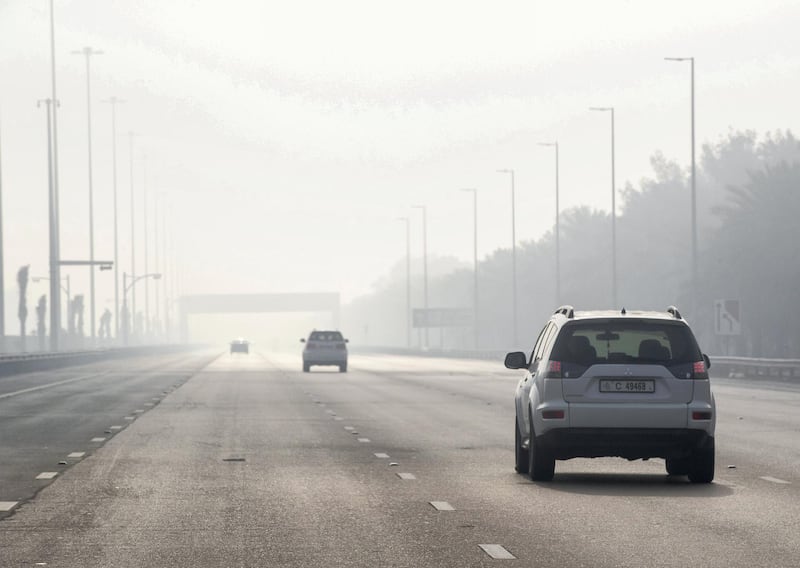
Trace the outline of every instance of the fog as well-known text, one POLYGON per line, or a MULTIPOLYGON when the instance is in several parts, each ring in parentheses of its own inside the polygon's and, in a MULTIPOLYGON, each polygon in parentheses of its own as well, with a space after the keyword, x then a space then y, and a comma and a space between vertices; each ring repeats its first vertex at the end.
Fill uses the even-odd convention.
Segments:
MULTIPOLYGON (((89 257, 86 59, 71 52, 90 46, 103 52, 91 58, 95 259, 113 259, 113 162, 110 96, 125 101, 116 107, 119 273, 160 272, 165 278, 136 284, 138 312, 147 286, 152 328, 164 329, 166 308, 176 340, 179 297, 195 294, 335 292, 343 299, 340 325, 353 345, 406 345, 405 216, 409 219, 412 273, 412 308, 422 308, 422 212, 415 205, 426 206, 430 307, 472 307, 473 201, 463 188, 477 188, 480 348, 527 347, 557 302, 584 308, 611 308, 610 236, 611 178, 610 116, 588 107, 614 106, 618 277, 618 307, 661 309, 676 303, 695 324, 709 351, 776 356, 798 355, 796 271, 784 271, 800 234, 770 231, 779 212, 790 226, 799 212, 792 188, 797 187, 796 99, 800 88, 800 3, 787 1, 557 2, 428 3, 324 2, 188 1, 54 0, 62 260, 89 257), (690 203, 690 75, 688 62, 664 61, 665 57, 695 57, 699 286, 691 286, 690 203), (713 334, 713 300, 741 299, 746 334, 726 343, 713 334), (562 293, 554 292, 554 152, 539 143, 559 141, 562 293), (509 176, 498 169, 515 170, 518 346, 511 330, 511 205, 509 176), (131 190, 134 197, 136 267, 131 265, 131 190), (755 222, 754 203, 773 202, 755 222), (779 317, 779 340, 768 334, 779 317)), ((48 186, 46 113, 36 102, 51 97, 49 3, 45 0, 0 0, 0 123, 5 327, 7 335, 19 335, 17 270, 30 264, 30 276, 48 277, 48 186)), ((309 311, 289 314, 209 314, 190 317, 191 340, 222 342, 242 334, 266 348, 291 348, 310 328, 336 325, 330 313, 309 311)), ((432 330, 427 347, 474 347, 471 329, 432 330)), ((114 271, 96 273, 96 312, 114 311, 114 271)), ((89 268, 64 267, 72 293, 89 297, 89 268)), ((29 282, 27 330, 36 329, 35 305, 48 291, 47 281, 29 282)))

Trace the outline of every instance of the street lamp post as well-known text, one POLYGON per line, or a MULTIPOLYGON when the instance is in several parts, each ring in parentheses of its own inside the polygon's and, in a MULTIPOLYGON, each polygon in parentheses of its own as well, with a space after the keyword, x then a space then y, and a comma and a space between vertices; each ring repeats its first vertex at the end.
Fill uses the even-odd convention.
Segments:
POLYGON ((513 332, 513 345, 518 347, 518 324, 517 281, 516 237, 515 220, 516 220, 515 209, 515 170, 511 169, 499 169, 497 173, 506 173, 510 174, 511 180, 511 208, 512 250, 512 282, 513 332))
MULTIPOLYGON (((136 279, 135 230, 135 202, 134 179, 134 149, 133 145, 134 137, 134 132, 128 131, 129 145, 130 189, 130 215, 131 237, 131 277, 136 279)), ((135 321, 136 307, 136 295, 134 289, 131 293, 131 307, 129 314, 131 321, 135 321)))
MULTIPOLYGON (((94 227, 93 204, 92 146, 91 115, 91 89, 90 84, 91 74, 90 61, 92 55, 98 55, 104 53, 87 46, 80 50, 71 53, 85 56, 86 68, 87 110, 88 144, 88 178, 89 200, 89 224, 90 246, 90 261, 94 262, 94 227)), ((90 267, 90 296, 91 336, 93 345, 96 340, 95 301, 95 278, 94 269, 90 267)))
POLYGON ((119 342, 119 318, 120 314, 119 291, 118 232, 118 203, 117 180, 117 159, 116 142, 117 138, 116 129, 116 106, 125 102, 112 95, 106 102, 110 104, 112 113, 112 161, 113 183, 113 213, 114 235, 114 281, 115 291, 114 295, 115 309, 115 339, 119 342))
POLYGON ((695 57, 685 57, 681 58, 664 58, 668 61, 683 62, 690 61, 691 114, 691 235, 692 241, 691 245, 692 279, 692 310, 695 314, 697 307, 698 265, 698 245, 697 222, 696 189, 696 170, 695 147, 695 57))
POLYGON ((55 203, 56 199, 55 192, 53 160, 52 119, 51 109, 55 106, 50 98, 36 102, 38 107, 44 101, 47 113, 48 163, 48 202, 49 236, 50 310, 50 351, 57 351, 60 328, 59 297, 58 284, 60 280, 60 268, 57 258, 56 232, 57 228, 55 203))
MULTIPOLYGON (((424 300, 423 305, 426 312, 426 319, 428 315, 427 312, 429 306, 428 301, 428 269, 427 246, 427 207, 424 205, 415 205, 411 208, 422 210, 423 230, 423 263, 424 293, 424 300)), ((425 343, 424 347, 426 350, 429 346, 429 328, 426 320, 425 333, 425 343)))
MULTIPOLYGON (((50 239, 49 246, 50 270, 51 278, 58 282, 60 281, 60 225, 59 202, 58 136, 58 122, 57 118, 58 104, 58 98, 56 94, 56 72, 54 10, 54 1, 49 0, 50 28, 51 82, 51 100, 56 102, 52 108, 52 141, 47 152, 52 152, 48 166, 52 180, 52 186, 50 198, 50 239)), ((58 293, 51 288, 51 338, 50 345, 51 351, 58 351, 61 326, 60 319, 60 303, 58 293)))
POLYGON ((555 151, 555 246, 556 252, 555 256, 556 260, 556 305, 561 306, 561 281, 560 258, 560 208, 559 177, 559 147, 558 140, 550 143, 538 143, 539 146, 553 147, 555 151))
POLYGON ((406 234, 406 307, 405 312, 407 344, 407 348, 411 349, 411 286, 410 263, 410 221, 409 217, 402 217, 397 220, 404 222, 406 234))
POLYGON ((590 107, 591 111, 610 112, 611 120, 611 214, 612 236, 612 306, 616 309, 618 305, 617 282, 616 235, 616 212, 615 165, 615 112, 614 107, 590 107))
MULTIPOLYGON (((123 274, 123 307, 122 309, 123 313, 128 313, 127 300, 127 296, 128 290, 132 288, 138 281, 149 278, 157 280, 161 278, 161 273, 146 273, 137 277, 129 276, 125 271, 123 274), (128 279, 132 280, 129 285, 128 279)), ((129 318, 126 319, 123 325, 123 334, 124 344, 127 345, 129 340, 129 318)))
POLYGON ((479 339, 478 310, 479 308, 478 283, 478 215, 477 192, 477 188, 465 188, 461 191, 470 192, 473 194, 473 251, 473 314, 474 348, 478 349, 479 339))

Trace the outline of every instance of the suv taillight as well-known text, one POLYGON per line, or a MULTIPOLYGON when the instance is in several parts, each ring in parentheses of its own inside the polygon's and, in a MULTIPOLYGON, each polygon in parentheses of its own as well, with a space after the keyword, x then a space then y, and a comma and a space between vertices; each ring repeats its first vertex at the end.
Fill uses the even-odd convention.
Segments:
POLYGON ((547 370, 545 374, 545 378, 562 378, 562 362, 553 360, 549 362, 547 370))
POLYGON ((708 379, 709 377, 704 361, 698 361, 693 363, 692 372, 692 379, 708 379))

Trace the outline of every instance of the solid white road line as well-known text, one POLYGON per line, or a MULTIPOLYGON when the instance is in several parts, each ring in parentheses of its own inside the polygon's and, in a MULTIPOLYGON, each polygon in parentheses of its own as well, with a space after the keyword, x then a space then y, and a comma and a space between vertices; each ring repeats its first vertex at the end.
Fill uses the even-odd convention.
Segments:
POLYGON ((479 544, 478 546, 489 556, 494 559, 514 559, 517 558, 502 546, 498 544, 479 544))
POLYGON ((443 501, 431 501, 430 503, 436 510, 443 511, 455 511, 454 507, 447 502, 443 501))
POLYGON ((46 384, 0 395, 0 399, 4 399, 23 394, 33 392, 74 382, 101 377, 110 373, 110 371, 106 371, 106 372, 82 376, 46 384))
POLYGON ((58 475, 58 472, 43 472, 36 476, 36 479, 52 479, 58 475))
POLYGON ((82 458, 85 454, 85 452, 73 452, 67 455, 68 458, 82 458))
POLYGON ((97 443, 103 442, 107 440, 106 439, 105 437, 95 437, 90 440, 90 442, 97 443))
POLYGON ((18 503, 18 501, 0 501, 0 512, 7 512, 12 510, 18 503))
POLYGON ((369 443, 371 440, 368 438, 358 438, 358 442, 365 443, 369 443))
POLYGON ((767 476, 761 476, 760 479, 770 482, 778 484, 790 484, 790 482, 788 481, 773 477, 767 476))
POLYGON ((376 453, 374 454, 376 458, 387 459, 390 457, 387 453, 376 453))
POLYGON ((415 480, 416 478, 415 474, 409 473, 398 473, 396 474, 400 479, 407 480, 415 480))

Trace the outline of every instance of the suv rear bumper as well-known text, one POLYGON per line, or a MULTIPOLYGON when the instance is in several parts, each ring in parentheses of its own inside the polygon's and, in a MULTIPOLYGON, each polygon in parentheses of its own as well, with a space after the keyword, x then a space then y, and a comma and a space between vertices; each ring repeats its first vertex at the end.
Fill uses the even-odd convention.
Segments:
POLYGON ((712 447, 714 438, 704 430, 686 429, 618 428, 563 428, 550 430, 537 438, 537 443, 542 445, 558 459, 564 460, 579 457, 620 457, 628 459, 659 458, 687 458, 694 450, 712 447))

